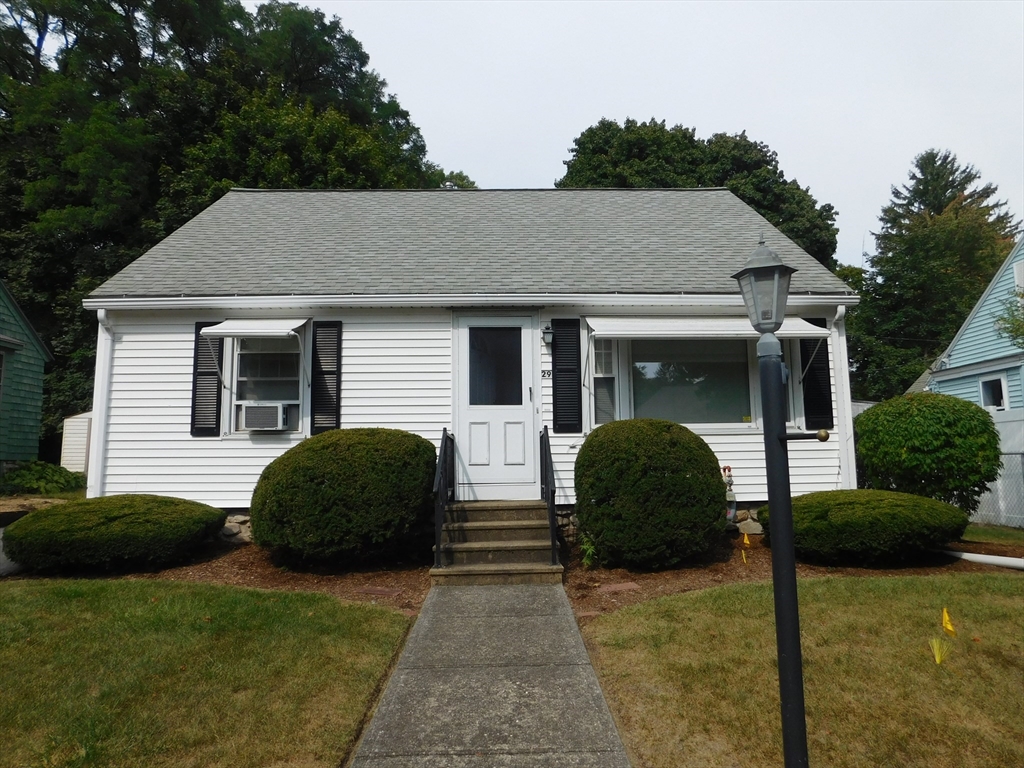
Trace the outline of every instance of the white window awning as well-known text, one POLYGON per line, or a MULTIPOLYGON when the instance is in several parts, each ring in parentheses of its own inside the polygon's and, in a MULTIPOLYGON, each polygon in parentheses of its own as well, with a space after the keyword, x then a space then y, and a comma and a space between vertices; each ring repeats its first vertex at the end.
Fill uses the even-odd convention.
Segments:
MULTIPOLYGON (((756 339, 761 336, 751 325, 746 317, 634 317, 585 317, 586 322, 592 330, 592 335, 599 338, 642 339, 686 339, 690 338, 737 339, 756 339)), ((830 334, 829 329, 816 326, 800 318, 787 317, 776 336, 780 338, 827 338, 830 334)))
POLYGON ((309 318, 290 319, 241 319, 227 320, 216 325, 209 326, 201 329, 200 334, 205 337, 214 338, 237 337, 286 337, 294 335, 298 328, 308 322, 309 318))

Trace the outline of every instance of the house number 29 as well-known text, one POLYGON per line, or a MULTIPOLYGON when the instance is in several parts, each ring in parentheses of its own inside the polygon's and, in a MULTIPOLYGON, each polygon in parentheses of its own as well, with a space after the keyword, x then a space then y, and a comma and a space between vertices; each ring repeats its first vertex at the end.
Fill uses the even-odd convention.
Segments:
POLYGON ((541 377, 546 379, 551 378, 552 378, 552 370, 548 369, 549 370, 542 370, 541 373, 541 377))

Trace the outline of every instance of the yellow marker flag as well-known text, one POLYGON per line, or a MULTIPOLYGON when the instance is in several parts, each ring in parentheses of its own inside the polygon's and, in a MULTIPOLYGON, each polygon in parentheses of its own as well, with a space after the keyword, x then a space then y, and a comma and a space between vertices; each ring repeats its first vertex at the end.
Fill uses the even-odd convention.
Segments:
POLYGON ((947 609, 944 606, 942 613, 942 625, 945 632, 952 637, 956 637, 956 631, 950 619, 947 609))
POLYGON ((929 645, 931 649, 937 665, 940 664, 947 656, 951 648, 950 644, 942 639, 936 638, 929 641, 929 645))
POLYGON ((741 550, 741 553, 744 564, 747 564, 747 558, 745 550, 741 550))
POLYGON ((749 547, 750 545, 750 541, 747 533, 744 533, 743 541, 744 545, 749 547))

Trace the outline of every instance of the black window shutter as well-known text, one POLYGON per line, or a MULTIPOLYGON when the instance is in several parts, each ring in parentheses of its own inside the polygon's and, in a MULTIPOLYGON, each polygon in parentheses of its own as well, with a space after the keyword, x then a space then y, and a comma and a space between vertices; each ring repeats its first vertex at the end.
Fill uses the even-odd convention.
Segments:
POLYGON ((199 335, 202 328, 217 324, 213 322, 197 322, 195 327, 191 422, 191 436, 196 437, 216 437, 220 435, 221 404, 222 388, 220 384, 224 342, 222 338, 210 339, 199 335))
MULTIPOLYGON (((834 425, 828 339, 801 339, 800 344, 801 367, 805 370, 802 383, 805 428, 809 430, 833 429, 834 425)), ((827 327, 824 319, 808 318, 807 322, 822 327, 827 327)))
POLYGON ((558 433, 582 433, 582 385, 581 364, 580 319, 576 319, 552 319, 551 324, 554 334, 552 355, 553 363, 553 432, 558 433))
POLYGON ((342 322, 315 322, 313 326, 313 350, 311 392, 312 405, 311 409, 312 435, 340 427, 341 342, 342 322))

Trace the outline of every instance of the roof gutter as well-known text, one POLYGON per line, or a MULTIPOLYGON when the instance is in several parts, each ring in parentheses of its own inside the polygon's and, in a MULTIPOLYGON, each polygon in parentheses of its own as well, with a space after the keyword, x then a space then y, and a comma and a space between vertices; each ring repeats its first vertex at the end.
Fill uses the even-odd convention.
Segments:
MULTIPOLYGON (((166 310, 219 309, 234 310, 257 309, 344 308, 385 307, 389 308, 456 307, 586 306, 623 307, 645 306, 684 309, 745 309, 740 294, 618 294, 549 294, 353 295, 206 296, 154 297, 98 297, 85 299, 82 306, 89 310, 166 310)), ((790 294, 787 306, 794 309, 825 306, 851 306, 859 303, 859 297, 851 294, 790 294)))

